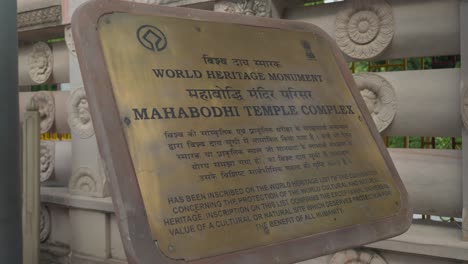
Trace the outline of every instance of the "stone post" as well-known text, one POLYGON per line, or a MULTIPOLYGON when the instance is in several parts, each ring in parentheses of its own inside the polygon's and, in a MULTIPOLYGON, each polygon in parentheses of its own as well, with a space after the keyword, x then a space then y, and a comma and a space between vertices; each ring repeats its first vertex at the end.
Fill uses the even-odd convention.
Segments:
POLYGON ((19 139, 18 93, 18 71, 16 15, 16 0, 1 0, 0 5, 0 79, 2 83, 0 90, 1 109, 0 114, 0 123, 2 127, 0 130, 0 158, 2 166, 2 173, 0 173, 0 259, 2 263, 17 264, 22 263, 21 199, 20 192, 19 153, 20 144, 19 139))
MULTIPOLYGON (((71 91, 66 104, 67 112, 68 124, 70 128, 72 140, 71 145, 72 162, 71 166, 72 170, 68 185, 70 194, 89 197, 86 199, 93 200, 110 196, 109 183, 106 176, 102 160, 100 156, 94 129, 77 57, 72 34, 69 26, 67 26, 64 33, 68 52, 69 73, 71 91)), ((109 214, 103 211, 99 211, 76 208, 71 208, 69 214, 70 214, 71 250, 71 260, 73 263, 78 262, 89 263, 85 259, 90 261, 95 259, 106 260, 110 257, 111 247, 110 239, 109 214)), ((71 17, 76 8, 86 0, 69 0, 68 13, 71 17)))
MULTIPOLYGON (((468 142, 468 96, 468 18, 466 15, 468 11, 468 0, 462 0, 460 3, 460 41, 461 67, 460 71, 461 93, 461 108, 462 116, 465 126, 462 130, 462 142, 468 142)), ((462 237, 466 242, 468 239, 468 148, 465 143, 462 150, 463 160, 463 175, 462 180, 463 202, 462 231, 463 235, 462 237)))
MULTIPOLYGON (((40 139, 40 118, 36 105, 30 105, 24 115, 22 145, 22 217, 23 243, 23 262, 30 264, 38 264, 39 260, 39 223, 40 201, 39 149, 40 139)), ((34 100, 30 102, 33 104, 34 100)))
MULTIPOLYGON (((71 195, 78 195, 101 198, 110 196, 109 189, 109 184, 103 168, 103 163, 98 150, 97 142, 85 92, 74 45, 73 37, 69 27, 67 26, 64 33, 68 49, 71 91, 67 103, 68 122, 72 136, 72 174, 68 184, 71 195)), ((85 1, 81 0, 70 1, 69 14, 71 15, 78 6, 85 1)))

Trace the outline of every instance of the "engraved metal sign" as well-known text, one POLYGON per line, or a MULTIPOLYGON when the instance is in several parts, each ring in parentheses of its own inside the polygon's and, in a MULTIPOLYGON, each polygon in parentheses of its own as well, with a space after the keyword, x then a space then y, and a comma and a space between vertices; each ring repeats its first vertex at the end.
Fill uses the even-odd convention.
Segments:
POLYGON ((95 1, 81 7, 74 18, 73 28, 78 53, 100 149, 110 178, 121 232, 130 261, 221 261, 231 263, 253 260, 262 263, 285 263, 305 259, 400 234, 409 227, 411 213, 407 203, 407 194, 372 121, 336 46, 325 33, 313 26, 302 23, 243 17, 194 10, 166 8, 111 1, 95 1))

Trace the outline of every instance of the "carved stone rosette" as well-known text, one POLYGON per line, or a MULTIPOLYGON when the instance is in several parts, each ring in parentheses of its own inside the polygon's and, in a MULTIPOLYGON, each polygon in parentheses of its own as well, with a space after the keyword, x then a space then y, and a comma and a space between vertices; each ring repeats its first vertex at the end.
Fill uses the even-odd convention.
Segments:
POLYGON ((45 206, 43 205, 41 205, 40 214, 40 241, 41 243, 45 242, 48 238, 51 230, 51 225, 49 209, 45 206))
POLYGON ((76 52, 74 40, 72 35, 71 26, 72 25, 67 25, 64 30, 64 36, 67 47, 69 51, 72 55, 76 56, 76 52))
POLYGON ((372 251, 369 251, 349 249, 350 250, 341 251, 334 254, 329 263, 330 264, 383 264, 387 264, 387 261, 383 259, 380 255, 372 251))
POLYGON ((393 87, 386 79, 379 75, 371 73, 361 73, 353 75, 357 85, 357 86, 376 125, 379 132, 381 132, 387 128, 392 122, 396 114, 397 106, 397 100, 395 91, 393 87))
POLYGON ((94 135, 94 130, 87 100, 84 88, 80 87, 72 90, 68 99, 67 104, 68 123, 72 132, 81 138, 84 139, 88 138, 94 135))
POLYGON ((54 123, 55 115, 55 104, 54 97, 52 92, 46 91, 38 91, 31 97, 29 105, 34 105, 38 109, 41 121, 40 122, 40 132, 43 133, 49 132, 52 127, 54 123))
POLYGON ((29 75, 32 81, 38 84, 42 84, 46 82, 50 77, 52 72, 53 66, 53 56, 52 51, 48 44, 43 42, 36 42, 32 47, 30 54, 28 55, 28 59, 29 75))
POLYGON ((394 35, 394 20, 392 8, 385 0, 346 0, 342 9, 337 15, 335 23, 335 35, 337 44, 343 52, 352 58, 357 59, 370 59, 375 57, 382 53, 390 44, 394 35))
POLYGON ((109 193, 106 175, 98 175, 97 173, 86 167, 81 167, 74 171, 69 181, 69 189, 71 194, 75 195, 79 195, 95 197, 100 198, 109 196, 109 193))
POLYGON ((44 182, 48 180, 52 175, 54 171, 55 159, 55 142, 53 141, 41 141, 40 144, 40 182, 44 182))
POLYGON ((272 8, 271 4, 269 0, 222 0, 220 1, 216 1, 214 7, 214 11, 246 15, 264 17, 272 17, 272 8))

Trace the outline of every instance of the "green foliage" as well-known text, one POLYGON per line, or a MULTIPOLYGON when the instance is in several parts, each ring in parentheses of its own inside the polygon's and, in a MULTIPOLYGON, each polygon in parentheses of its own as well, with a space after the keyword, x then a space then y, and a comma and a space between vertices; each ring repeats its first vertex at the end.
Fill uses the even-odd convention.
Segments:
MULTIPOLYGON (((438 149, 452 149, 452 138, 450 137, 435 137, 435 148, 438 149)), ((405 146, 405 137, 401 136, 389 136, 388 139, 388 147, 391 148, 404 148, 405 146)), ((423 137, 411 136, 409 138, 409 148, 423 148, 423 137)), ((461 149, 461 145, 462 143, 461 138, 456 138, 454 139, 455 141, 456 149, 461 149)))
POLYGON ((324 0, 321 0, 317 1, 309 1, 304 3, 304 6, 306 6, 304 7, 317 5, 324 4, 324 0))
POLYGON ((363 72, 367 72, 368 70, 368 62, 355 62, 355 73, 363 72))
POLYGON ((404 137, 400 136, 389 136, 388 139, 388 147, 391 148, 403 148, 404 146, 404 137))
POLYGON ((47 41, 49 43, 53 43, 66 41, 65 40, 62 36, 62 38, 51 39, 47 41))
POLYGON ((57 89, 57 85, 53 84, 45 84, 43 85, 37 85, 31 86, 31 91, 39 91, 43 90, 52 91, 56 91, 57 89))
POLYGON ((451 138, 440 137, 436 137, 435 139, 436 143, 436 149, 451 149, 452 145, 452 143, 451 138))
POLYGON ((409 148, 422 148, 422 142, 421 137, 410 136, 409 141, 409 148))

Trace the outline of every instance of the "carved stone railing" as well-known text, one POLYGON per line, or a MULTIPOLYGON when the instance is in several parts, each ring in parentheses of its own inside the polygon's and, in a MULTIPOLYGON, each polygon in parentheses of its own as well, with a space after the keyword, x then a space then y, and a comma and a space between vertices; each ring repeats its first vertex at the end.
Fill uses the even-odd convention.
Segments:
MULTIPOLYGON (((68 186, 64 188, 43 187, 42 199, 44 204, 41 215, 41 239, 44 253, 54 261, 66 263, 71 258, 89 261, 114 263, 125 259, 107 187, 108 182, 100 158, 88 108, 69 25, 71 14, 85 0, 19 0, 20 38, 34 43, 54 36, 65 37, 65 42, 52 44, 43 43, 24 46, 20 53, 20 81, 25 85, 69 82, 73 89, 71 93, 61 92, 55 93, 45 92, 37 93, 36 98, 40 113, 42 131, 72 131, 72 142, 43 142, 41 154, 41 177, 48 178, 43 184, 68 186)), ((401 1, 394 0, 364 1, 347 0, 342 2, 305 8, 299 7, 286 9, 285 19, 299 19, 316 24, 333 36, 349 61, 423 56, 462 54, 462 60, 468 59, 460 44, 461 18, 459 0, 401 1)), ((460 82, 467 73, 453 69, 447 70, 377 73, 356 75, 356 82, 382 135, 461 136, 463 128, 460 112, 465 110, 464 89, 460 98, 460 82)), ((463 180, 462 168, 468 164, 463 161, 461 151, 438 151, 390 150, 391 155, 400 174, 407 187, 416 212, 458 217, 461 213, 463 195, 460 186, 463 180)), ((434 240, 439 234, 439 229, 425 229, 418 224, 412 234, 373 244, 372 249, 356 249, 310 261, 307 263, 339 263, 343 261, 378 264, 385 263, 401 263, 401 258, 416 263, 455 263, 447 259, 433 261, 422 255, 449 258, 449 251, 458 256, 458 261, 468 260, 468 256, 460 252, 468 247, 452 234, 460 234, 459 229, 451 229, 449 247, 414 242, 414 238, 434 240), (405 251, 401 246, 412 244, 413 249, 405 251), (417 236, 423 228, 428 237, 417 236), (417 253, 405 255, 396 252, 417 253)), ((222 12, 278 18, 289 1, 241 0, 202 1, 196 0, 134 0, 140 2, 173 6, 179 5, 199 7, 222 12)), ((22 93, 22 97, 32 97, 33 93, 22 93)))

